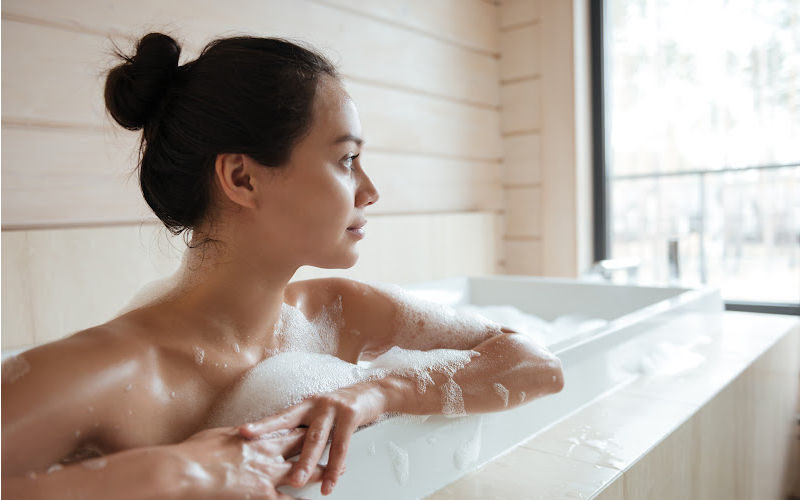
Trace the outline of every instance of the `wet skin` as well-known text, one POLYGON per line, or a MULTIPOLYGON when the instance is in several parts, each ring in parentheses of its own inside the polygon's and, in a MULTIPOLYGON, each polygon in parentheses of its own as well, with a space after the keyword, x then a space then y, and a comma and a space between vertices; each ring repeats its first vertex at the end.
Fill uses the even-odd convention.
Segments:
MULTIPOLYGON (((253 426, 203 431, 211 408, 245 373, 282 345, 273 333, 283 302, 296 307, 310 320, 341 297, 343 306, 334 355, 348 362, 375 355, 395 345, 414 348, 401 338, 397 300, 366 284, 337 278, 288 282, 301 265, 346 269, 356 263, 359 235, 351 229, 364 223, 366 207, 377 201, 378 193, 359 162, 361 127, 354 104, 338 82, 326 78, 317 89, 312 129, 293 149, 290 161, 279 169, 267 168, 240 154, 219 154, 215 166, 214 204, 207 223, 195 229, 195 239, 210 234, 224 245, 186 251, 184 266, 170 293, 111 321, 23 354, 31 369, 15 381, 2 380, 3 492, 14 483, 5 479, 42 471, 79 450, 92 449, 109 456, 108 472, 115 468, 114 453, 168 445, 169 455, 194 472, 201 463, 204 479, 195 481, 193 497, 219 496, 221 491, 245 493, 270 492, 265 498, 281 498, 274 488, 282 484, 299 486, 322 479, 322 493, 329 493, 343 472, 349 438, 358 426, 368 424, 386 412, 441 414, 441 401, 436 391, 416 394, 416 382, 394 376, 315 396, 253 426), (297 465, 263 465, 257 472, 243 465, 266 441, 248 441, 277 430, 298 428, 291 443, 258 451, 257 456, 301 454, 297 465), (315 466, 329 438, 331 442, 330 461, 324 471, 315 466), (195 347, 203 348, 203 364, 197 364, 195 347), (363 333, 357 337, 349 334, 354 328, 363 333), (224 468, 226 461, 239 467, 224 468)), ((465 342, 456 335, 442 339, 442 347, 476 350, 482 354, 457 374, 468 412, 496 411, 504 408, 491 386, 499 381, 512 392, 526 391, 530 398, 559 391, 563 382, 557 358, 525 337, 506 330, 465 342)), ((68 476, 66 469, 52 474, 52 481, 68 476)))

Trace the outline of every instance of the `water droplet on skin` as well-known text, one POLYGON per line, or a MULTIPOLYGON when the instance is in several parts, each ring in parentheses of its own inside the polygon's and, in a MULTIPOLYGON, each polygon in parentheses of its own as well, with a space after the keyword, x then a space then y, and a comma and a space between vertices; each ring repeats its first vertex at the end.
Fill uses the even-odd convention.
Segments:
POLYGON ((556 382, 557 377, 555 375, 552 377, 552 381, 555 382, 556 382))
POLYGON ((103 469, 107 464, 107 459, 103 458, 97 458, 93 459, 86 460, 82 462, 83 467, 92 470, 96 470, 103 469))
POLYGON ((173 390, 170 394, 170 398, 174 399, 176 396, 176 394, 173 390))
POLYGON ((493 389, 503 401, 504 407, 508 407, 509 391, 502 384, 498 383, 493 383, 493 389))
POLYGON ((205 355, 205 351, 201 348, 198 346, 194 346, 193 351, 194 349, 194 355, 195 363, 199 365, 203 365, 205 355))
POLYGON ((49 474, 57 471, 63 469, 63 466, 60 464, 53 464, 47 469, 47 473, 49 474))
POLYGON ((351 328, 350 333, 355 336, 359 336, 360 335, 360 331, 356 329, 352 329, 351 328))
POLYGON ((526 394, 525 391, 521 391, 519 396, 520 398, 520 403, 524 402, 526 398, 526 394))
POLYGON ((37 476, 36 472, 32 471, 31 471, 27 473, 27 477, 32 480, 36 479, 37 477, 37 476))
POLYGON ((238 343, 234 343, 233 346, 233 348, 236 353, 240 353, 240 347, 238 343))
POLYGON ((132 384, 128 384, 125 389, 126 392, 130 392, 132 390, 133 386, 132 384))
POLYGON ((81 433, 81 431, 80 430, 76 430, 74 431, 74 435, 76 438, 80 437, 81 433))

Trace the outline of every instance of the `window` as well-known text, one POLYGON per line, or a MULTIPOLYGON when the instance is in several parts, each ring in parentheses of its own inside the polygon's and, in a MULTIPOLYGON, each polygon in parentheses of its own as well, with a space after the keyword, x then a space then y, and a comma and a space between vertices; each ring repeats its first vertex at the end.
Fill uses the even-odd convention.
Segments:
POLYGON ((631 258, 639 260, 639 283, 717 286, 728 304, 773 305, 785 312, 800 313, 800 1, 786 0, 592 0, 594 85, 596 258, 631 258), (669 265, 670 246, 677 247, 677 269, 669 265))

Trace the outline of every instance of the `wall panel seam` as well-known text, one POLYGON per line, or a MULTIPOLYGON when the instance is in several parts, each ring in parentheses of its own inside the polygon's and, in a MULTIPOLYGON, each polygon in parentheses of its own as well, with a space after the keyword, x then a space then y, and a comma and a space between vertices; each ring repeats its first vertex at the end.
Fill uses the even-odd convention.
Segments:
POLYGON ((525 28, 539 24, 540 20, 538 19, 531 20, 499 27, 499 32, 504 33, 525 28))
POLYGON ((533 129, 523 129, 506 131, 501 134, 502 137, 512 137, 526 135, 537 135, 541 134, 541 131, 538 127, 533 129))
POLYGON ((503 79, 500 80, 500 86, 515 84, 533 80, 538 80, 542 78, 542 75, 538 73, 533 73, 511 78, 503 79))
POLYGON ((500 52, 467 44, 461 41, 447 37, 439 36, 432 32, 418 27, 392 21, 385 18, 362 11, 357 9, 345 7, 334 3, 327 2, 324 0, 305 0, 307 1, 353 14, 364 17, 401 29, 422 35, 438 42, 450 45, 472 52, 497 59, 500 55, 500 52))

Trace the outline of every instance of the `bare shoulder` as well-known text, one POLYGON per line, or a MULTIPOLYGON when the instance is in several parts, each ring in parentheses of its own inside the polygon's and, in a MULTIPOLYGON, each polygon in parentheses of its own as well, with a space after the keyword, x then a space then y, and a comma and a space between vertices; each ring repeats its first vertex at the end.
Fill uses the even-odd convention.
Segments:
POLYGON ((389 341, 396 329, 398 304, 397 299, 383 289, 372 284, 346 278, 337 277, 306 280, 289 283, 286 295, 287 303, 294 301, 306 312, 313 314, 323 307, 341 305, 342 320, 340 326, 340 356, 344 359, 352 358, 357 359, 360 354, 366 352, 383 352, 389 348, 389 341))
POLYGON ((32 470, 40 470, 61 459, 88 442, 97 443, 102 442, 112 414, 119 405, 120 393, 124 391, 124 382, 134 371, 140 371, 148 356, 146 347, 135 336, 125 335, 118 325, 108 324, 86 329, 61 340, 40 346, 8 360, 2 366, 2 431, 4 475, 32 470))

